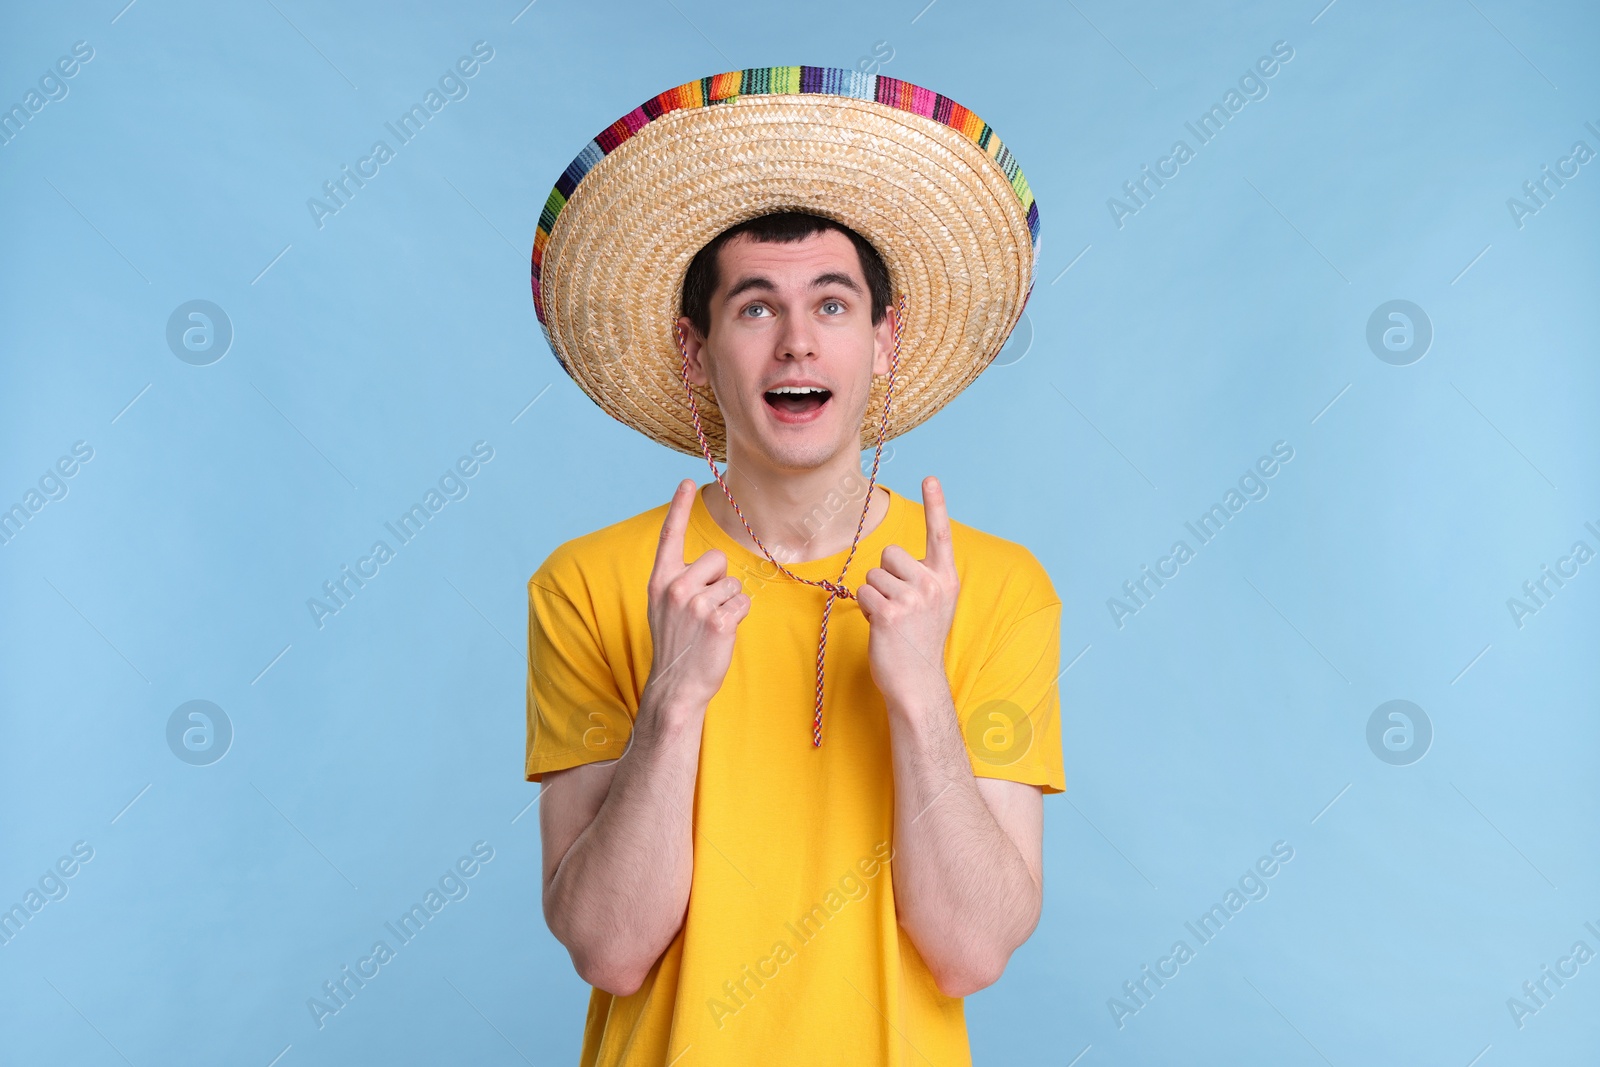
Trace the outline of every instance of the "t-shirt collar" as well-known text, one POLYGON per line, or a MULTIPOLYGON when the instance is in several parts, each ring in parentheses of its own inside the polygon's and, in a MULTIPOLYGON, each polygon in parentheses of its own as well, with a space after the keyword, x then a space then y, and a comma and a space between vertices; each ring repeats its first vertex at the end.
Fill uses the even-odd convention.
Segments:
MULTIPOLYGON (((738 575, 744 571, 796 585, 776 570, 741 527, 741 538, 734 539, 715 522, 704 503, 703 487, 696 491, 689 519, 690 525, 710 546, 720 549, 729 558, 729 572, 738 575)), ((879 565, 884 547, 896 542, 913 551, 903 531, 907 521, 908 502, 885 483, 878 482, 889 495, 888 507, 883 519, 875 529, 863 535, 844 581, 853 588, 871 567, 879 565)), ((788 570, 803 578, 836 581, 849 553, 849 547, 822 559, 800 562, 780 560, 788 570)), ((860 518, 859 504, 852 502, 849 506, 850 519, 856 520, 860 518)), ((713 483, 711 491, 721 493, 721 488, 713 483)))

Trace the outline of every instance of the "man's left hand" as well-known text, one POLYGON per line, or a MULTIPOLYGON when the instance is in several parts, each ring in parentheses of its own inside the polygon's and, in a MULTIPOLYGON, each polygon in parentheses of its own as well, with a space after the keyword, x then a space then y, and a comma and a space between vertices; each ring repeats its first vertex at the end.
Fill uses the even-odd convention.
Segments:
POLYGON ((870 569, 856 594, 870 627, 869 660, 874 681, 890 706, 906 708, 937 706, 940 689, 948 686, 943 651, 950 631, 959 590, 959 582, 953 555, 951 529, 942 488, 937 478, 929 476, 921 484, 926 523, 926 557, 919 561, 900 545, 890 545, 883 551, 881 567, 870 569))

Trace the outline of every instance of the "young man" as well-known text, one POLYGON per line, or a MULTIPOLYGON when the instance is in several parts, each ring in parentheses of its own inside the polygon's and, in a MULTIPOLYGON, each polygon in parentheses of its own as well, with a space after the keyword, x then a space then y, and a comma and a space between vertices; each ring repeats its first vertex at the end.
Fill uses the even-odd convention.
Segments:
POLYGON ((1038 218, 1025 182, 990 130, 954 103, 894 80, 812 68, 772 68, 718 76, 665 92, 596 139, 556 186, 535 243, 535 307, 564 368, 610 413, 685 452, 697 441, 715 476, 713 484, 680 483, 670 503, 558 547, 530 580, 527 778, 541 782, 544 916, 592 991, 582 1064, 970 1063, 961 998, 994 983, 1041 913, 1042 793, 1064 790, 1057 690, 1060 599, 1028 550, 949 519, 939 481, 923 481, 921 506, 860 473, 860 448, 925 420, 994 358, 1030 292, 1038 218), (932 218, 937 191, 956 205, 950 218, 932 218))

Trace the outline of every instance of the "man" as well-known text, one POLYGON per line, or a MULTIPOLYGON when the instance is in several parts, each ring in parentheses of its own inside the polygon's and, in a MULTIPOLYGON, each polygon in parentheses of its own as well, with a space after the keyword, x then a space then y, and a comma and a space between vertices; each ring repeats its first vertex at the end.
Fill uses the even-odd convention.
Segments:
POLYGON ((527 778, 541 782, 544 916, 592 991, 582 1064, 970 1064, 961 998, 993 983, 1039 920, 1043 793, 1064 790, 1057 690, 1060 600, 1028 550, 949 519, 939 481, 925 479, 920 506, 860 474, 862 439, 884 440, 898 399, 905 429, 929 416, 994 357, 1030 291, 1037 215, 1025 183, 995 162, 999 141, 932 99, 909 109, 904 83, 806 67, 724 74, 660 94, 625 139, 597 140, 559 182, 535 244, 535 306, 564 367, 611 413, 678 449, 698 440, 716 484, 680 483, 670 503, 558 547, 530 580, 527 778), (880 220, 876 241, 834 217, 933 210, 903 190, 917 181, 944 181, 972 218, 944 221, 988 271, 942 268, 936 239, 900 238, 880 220), (773 203, 816 209, 762 211, 763 174, 687 178, 682 172, 719 143, 816 171, 768 191, 773 203), (914 149, 877 170, 901 183, 878 191, 863 177, 857 207, 839 206, 822 179, 846 174, 864 128, 914 149), (930 178, 917 138, 932 137, 967 161, 930 178), (669 350, 647 317, 669 289, 677 298, 669 350), (697 193, 701 232, 684 232, 672 203, 697 193), (675 354, 682 394, 649 409, 675 354), (894 286, 916 278, 921 304, 890 304, 894 286), (616 203, 658 215, 629 222, 616 203), (728 460, 725 477, 714 465, 713 436, 728 460))

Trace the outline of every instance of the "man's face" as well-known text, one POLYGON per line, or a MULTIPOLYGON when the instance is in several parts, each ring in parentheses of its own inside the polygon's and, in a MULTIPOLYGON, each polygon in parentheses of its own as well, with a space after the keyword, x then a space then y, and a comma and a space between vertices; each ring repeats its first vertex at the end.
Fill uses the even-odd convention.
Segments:
POLYGON ((727 430, 730 455, 755 453, 777 469, 802 470, 818 468, 843 451, 859 452, 859 433, 874 376, 887 373, 893 344, 893 308, 875 328, 871 321, 871 301, 855 247, 844 233, 828 229, 794 243, 755 242, 742 233, 719 250, 719 284, 710 301, 710 338, 699 339, 687 318, 683 319, 691 382, 711 385, 727 430))

